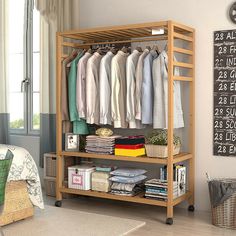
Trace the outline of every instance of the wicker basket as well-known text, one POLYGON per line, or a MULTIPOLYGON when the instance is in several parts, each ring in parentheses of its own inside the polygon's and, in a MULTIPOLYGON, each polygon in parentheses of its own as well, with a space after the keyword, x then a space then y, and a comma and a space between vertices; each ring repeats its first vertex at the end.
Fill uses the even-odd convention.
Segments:
MULTIPOLYGON (((167 158, 168 156, 168 146, 163 145, 159 145, 145 144, 145 146, 146 152, 148 157, 154 157, 163 158, 167 158)), ((179 154, 180 150, 180 146, 174 146, 173 155, 175 155, 179 154)))
POLYGON ((27 186, 25 181, 12 181, 7 183, 5 197, 4 210, 1 216, 0 217, 0 226, 6 225, 11 223, 17 221, 33 216, 34 212, 33 206, 29 198, 29 196, 27 190, 27 186))
POLYGON ((212 207, 212 224, 216 226, 231 229, 236 229, 236 191, 231 197, 226 200, 221 204, 215 207, 212 207))

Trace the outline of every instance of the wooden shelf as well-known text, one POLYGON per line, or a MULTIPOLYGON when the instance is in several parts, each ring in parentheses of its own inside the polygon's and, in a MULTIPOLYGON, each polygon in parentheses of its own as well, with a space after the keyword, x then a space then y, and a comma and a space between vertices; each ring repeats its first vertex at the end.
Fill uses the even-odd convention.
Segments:
MULTIPOLYGON (((151 158, 146 156, 138 157, 119 156, 113 155, 94 154, 82 152, 68 152, 64 151, 60 154, 63 156, 74 156, 86 158, 97 159, 104 159, 118 161, 138 162, 144 163, 163 164, 167 165, 167 158, 151 158)), ((181 153, 173 157, 173 163, 183 162, 192 158, 192 154, 188 153, 181 153)))
POLYGON ((88 190, 84 190, 72 189, 63 187, 59 189, 61 190, 59 191, 66 193, 81 195, 86 196, 90 196, 95 197, 108 199, 115 200, 130 202, 147 204, 150 205, 165 206, 168 204, 164 201, 161 201, 149 199, 144 198, 143 195, 143 194, 132 197, 126 196, 122 196, 110 194, 111 193, 100 192, 88 190))
MULTIPOLYGON (((74 194, 78 195, 95 197, 107 199, 122 201, 130 202, 139 203, 150 205, 163 206, 167 206, 167 202, 166 201, 162 201, 151 199, 144 198, 144 193, 141 194, 133 197, 125 196, 121 196, 108 193, 95 191, 89 190, 82 190, 67 188, 64 187, 60 188, 60 192, 74 194)), ((187 192, 187 193, 173 200, 173 205, 176 205, 183 201, 188 199, 191 196, 190 192, 187 192)))

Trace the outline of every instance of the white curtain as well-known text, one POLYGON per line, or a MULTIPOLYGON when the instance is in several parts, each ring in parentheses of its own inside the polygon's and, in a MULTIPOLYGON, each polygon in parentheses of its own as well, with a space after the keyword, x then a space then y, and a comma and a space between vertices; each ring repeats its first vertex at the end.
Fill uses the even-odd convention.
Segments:
POLYGON ((40 145, 41 167, 43 164, 43 154, 50 151, 55 151, 56 147, 56 115, 55 117, 56 109, 56 32, 59 31, 68 30, 74 28, 78 23, 79 0, 35 0, 35 5, 41 16, 41 62, 40 79, 41 77, 41 105, 40 128, 40 145))
POLYGON ((0 143, 8 143, 9 138, 8 125, 9 116, 8 109, 8 93, 7 72, 7 43, 6 36, 7 34, 5 25, 6 19, 6 1, 4 0, 0 0, 0 97, 1 95, 0 102, 0 143))

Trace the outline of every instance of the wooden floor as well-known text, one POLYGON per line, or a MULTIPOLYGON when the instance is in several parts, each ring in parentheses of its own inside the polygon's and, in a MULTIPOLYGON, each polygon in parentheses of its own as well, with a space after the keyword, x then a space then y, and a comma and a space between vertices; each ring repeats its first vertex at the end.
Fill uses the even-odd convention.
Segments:
MULTIPOLYGON (((210 213, 206 212, 201 212, 197 211, 193 212, 195 213, 189 212, 185 209, 176 208, 174 212, 174 224, 171 226, 165 224, 166 213, 165 208, 160 207, 137 204, 125 202, 120 202, 109 200, 98 199, 90 197, 78 197, 71 199, 64 199, 62 203, 62 208, 65 208, 84 211, 94 213, 127 218, 138 220, 146 222, 146 225, 136 231, 129 234, 131 236, 175 236, 181 235, 182 236, 236 236, 236 230, 221 229, 223 228, 216 227, 211 224, 211 217, 210 213)), ((45 197, 45 203, 49 205, 54 205, 55 199, 50 197, 45 197)))

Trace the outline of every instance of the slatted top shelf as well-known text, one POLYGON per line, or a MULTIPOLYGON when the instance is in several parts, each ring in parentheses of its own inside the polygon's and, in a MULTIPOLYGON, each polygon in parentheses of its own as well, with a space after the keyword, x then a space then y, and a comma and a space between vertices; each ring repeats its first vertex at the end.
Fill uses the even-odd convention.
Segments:
POLYGON ((68 38, 81 40, 85 42, 99 41, 110 40, 108 41, 117 40, 127 40, 133 38, 137 38, 150 37, 157 36, 153 34, 153 30, 163 29, 165 33, 158 36, 163 36, 167 36, 168 32, 168 22, 172 22, 174 25, 176 34, 182 34, 186 35, 186 39, 190 39, 187 36, 195 30, 193 28, 171 21, 162 21, 160 22, 145 23, 139 24, 134 24, 118 26, 106 27, 102 27, 86 29, 72 30, 70 31, 58 32, 58 34, 64 37, 68 38))
MULTIPOLYGON (((94 154, 82 152, 70 152, 64 151, 60 154, 63 156, 74 156, 86 158, 97 159, 102 159, 118 161, 122 161, 137 162, 143 163, 162 164, 167 164, 167 158, 152 158, 145 156, 138 157, 118 156, 114 155, 94 154)), ((179 154, 174 156, 173 161, 175 163, 177 163, 188 160, 192 158, 192 154, 188 153, 181 153, 179 154)))

